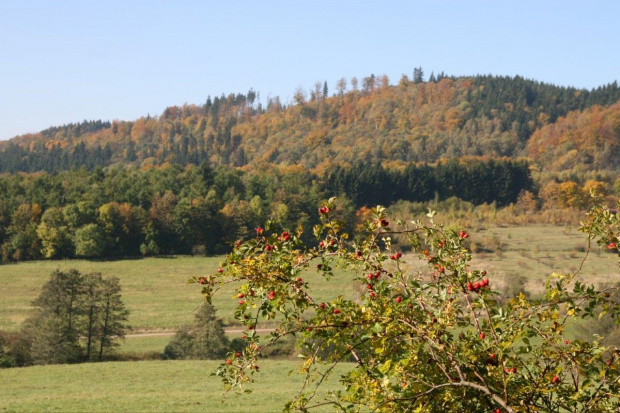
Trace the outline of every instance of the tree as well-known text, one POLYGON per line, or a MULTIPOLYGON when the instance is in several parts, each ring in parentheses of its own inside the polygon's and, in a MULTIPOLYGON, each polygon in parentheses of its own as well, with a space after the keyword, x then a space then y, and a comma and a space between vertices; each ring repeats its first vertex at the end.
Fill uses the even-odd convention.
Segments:
POLYGON ((96 336, 99 344, 98 358, 101 362, 104 351, 113 348, 119 344, 114 341, 117 338, 123 338, 128 327, 127 322, 129 313, 122 302, 120 280, 116 277, 110 277, 102 280, 101 290, 99 322, 96 336))
POLYGON ((42 246, 41 252, 45 258, 71 257, 73 251, 73 246, 71 240, 71 235, 68 227, 65 221, 62 209, 57 207, 53 207, 46 210, 41 217, 41 221, 36 231, 42 246))
POLYGON ((167 358, 174 359, 220 359, 225 356, 230 344, 225 333, 222 320, 216 317, 216 312, 214 306, 207 304, 203 304, 199 308, 195 315, 195 320, 193 325, 189 326, 185 326, 178 330, 174 337, 166 347, 164 353, 167 358))
POLYGON ((338 80, 336 88, 337 88, 338 94, 339 97, 343 97, 345 92, 347 88, 347 81, 344 77, 338 80))
POLYGON ((32 349, 32 357, 35 364, 58 364, 79 361, 81 353, 79 342, 80 334, 79 317, 84 314, 79 304, 83 290, 83 275, 77 270, 62 271, 57 270, 51 274, 49 279, 43 287, 40 295, 33 301, 33 305, 38 308, 38 312, 29 323, 35 328, 36 332, 33 338, 32 349))
POLYGON ((103 256, 105 254, 106 246, 106 241, 104 233, 96 224, 92 223, 79 228, 76 232, 74 237, 75 249, 75 253, 78 257, 95 258, 103 256))
POLYGON ((418 68, 414 68, 413 75, 413 82, 416 84, 423 83, 424 81, 424 73, 422 67, 416 67, 418 68))
POLYGON ((126 330, 128 313, 121 299, 119 278, 114 277, 104 278, 98 273, 84 275, 74 269, 66 271, 54 271, 44 286, 40 295, 32 304, 37 307, 37 314, 27 322, 27 329, 31 337, 31 356, 34 364, 55 364, 76 362, 93 359, 92 355, 96 352, 101 362, 104 351, 116 345, 115 339, 123 337, 126 330))
MULTIPOLYGON (((300 242, 300 233, 274 233, 269 223, 263 228, 257 228, 255 238, 238 244, 217 273, 192 280, 202 284, 202 291, 208 302, 221 282, 238 281, 236 319, 245 325, 246 349, 242 352, 231 352, 217 371, 227 387, 241 389, 258 367, 258 357, 265 348, 290 335, 302 335, 306 343, 301 370, 305 377, 303 388, 285 408, 305 411, 330 405, 341 411, 371 410, 392 411, 546 411, 617 411, 620 407, 620 349, 604 346, 600 341, 568 340, 565 334, 567 325, 575 319, 591 319, 605 312, 620 322, 620 306, 609 297, 614 290, 584 285, 578 274, 554 274, 547 284, 544 297, 532 300, 521 294, 510 300, 503 300, 494 289, 493 276, 469 266, 471 255, 464 243, 470 234, 448 230, 434 222, 434 212, 429 212, 427 222, 389 221, 382 207, 374 208, 363 233, 352 243, 340 224, 331 217, 334 206, 333 198, 320 208, 321 223, 314 228, 319 246, 309 247, 300 242), (319 302, 313 296, 312 286, 301 276, 313 266, 328 281, 336 265, 345 268, 354 282, 363 285, 365 291, 359 299, 345 299, 342 295, 330 302, 319 302), (322 402, 315 391, 338 364, 349 360, 355 363, 340 379, 344 388, 322 402), (424 264, 416 266, 392 248, 391 237, 408 237, 414 255, 424 264), (272 319, 277 316, 283 321, 269 338, 261 338, 255 328, 260 319, 272 319)), ((598 242, 617 254, 620 232, 620 217, 605 208, 592 212, 583 227, 590 239, 599 238, 598 242)))

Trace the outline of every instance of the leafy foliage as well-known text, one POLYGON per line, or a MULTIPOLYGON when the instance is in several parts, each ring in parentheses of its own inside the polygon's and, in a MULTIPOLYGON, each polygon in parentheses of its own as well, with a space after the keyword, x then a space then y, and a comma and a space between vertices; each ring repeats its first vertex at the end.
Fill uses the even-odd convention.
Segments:
MULTIPOLYGON (((239 282, 236 318, 246 326, 244 336, 249 346, 241 353, 231 353, 217 371, 228 389, 243 389, 258 369, 259 356, 264 349, 286 336, 301 335, 307 340, 300 371, 307 377, 297 397, 285 406, 287 410, 306 410, 331 405, 340 411, 355 411, 366 408, 384 411, 617 411, 620 406, 620 349, 604 346, 599 339, 569 341, 563 336, 568 322, 576 318, 591 319, 606 313, 620 322, 620 305, 611 298, 615 289, 598 289, 583 283, 577 274, 553 274, 547 282, 545 296, 533 300, 521 294, 510 300, 501 300, 498 292, 493 290, 493 276, 482 270, 473 270, 467 265, 472 256, 463 243, 470 235, 447 230, 434 222, 434 212, 429 212, 427 222, 390 222, 383 207, 374 208, 362 234, 352 242, 340 223, 332 219, 333 199, 318 210, 322 220, 313 230, 320 241, 318 247, 307 247, 300 238, 301 232, 273 232, 270 225, 257 228, 255 238, 238 244, 217 273, 192 280, 201 284, 207 302, 223 283, 239 282), (358 299, 348 300, 341 296, 330 302, 318 302, 313 299, 312 287, 300 276, 312 266, 328 280, 336 265, 349 269, 353 282, 363 285, 365 291, 358 299), (316 391, 337 365, 349 359, 356 364, 340 380, 344 387, 324 400, 316 400, 316 391), (419 264, 411 263, 391 247, 391 237, 406 235, 419 264), (276 332, 265 338, 256 333, 255 327, 260 320, 282 319, 276 332)), ((582 229, 617 254, 618 217, 607 209, 594 209, 582 229)))

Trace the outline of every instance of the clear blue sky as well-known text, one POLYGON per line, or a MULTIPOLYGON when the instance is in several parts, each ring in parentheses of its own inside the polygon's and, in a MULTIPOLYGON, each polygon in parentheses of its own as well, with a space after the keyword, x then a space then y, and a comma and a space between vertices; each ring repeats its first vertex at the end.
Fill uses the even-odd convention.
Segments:
POLYGON ((555 84, 591 88, 620 79, 620 22, 620 1, 528 0, 336 1, 232 1, 131 1, 1 0, 0 5, 0 139, 84 119, 131 120, 147 114, 160 114, 166 106, 205 102, 207 96, 249 91, 250 86, 261 93, 263 103, 268 95, 277 95, 289 102, 296 87, 311 88, 316 81, 327 80, 332 92, 337 78, 387 74, 394 84, 404 72, 410 76, 414 67, 422 66, 426 74, 443 71, 452 75, 484 74, 519 75, 555 84))

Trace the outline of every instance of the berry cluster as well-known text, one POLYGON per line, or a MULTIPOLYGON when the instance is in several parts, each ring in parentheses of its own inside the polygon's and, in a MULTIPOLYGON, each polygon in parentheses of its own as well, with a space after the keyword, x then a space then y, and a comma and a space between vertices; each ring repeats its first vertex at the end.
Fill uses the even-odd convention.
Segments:
POLYGON ((480 289, 487 287, 489 283, 489 279, 485 279, 482 281, 474 283, 468 282, 467 285, 467 291, 474 292, 479 292, 480 289))

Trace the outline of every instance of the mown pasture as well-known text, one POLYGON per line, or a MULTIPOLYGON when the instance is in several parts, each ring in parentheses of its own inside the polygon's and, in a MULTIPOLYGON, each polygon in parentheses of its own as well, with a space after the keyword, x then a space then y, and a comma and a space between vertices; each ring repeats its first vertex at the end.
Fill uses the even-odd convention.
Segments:
MULTIPOLYGON (((295 396, 301 387, 304 376, 297 374, 298 365, 295 361, 281 360, 266 360, 262 363, 257 383, 251 384, 252 393, 246 394, 229 393, 225 398, 220 378, 209 375, 216 369, 219 361, 187 361, 153 361, 90 363, 86 364, 41 366, 0 370, 0 381, 2 388, 0 395, 0 411, 47 411, 80 412, 89 411, 108 412, 164 411, 187 412, 197 411, 220 412, 268 412, 281 411, 285 403, 295 396)), ((350 365, 339 365, 331 379, 323 383, 322 394, 339 386, 337 379, 350 365)))

